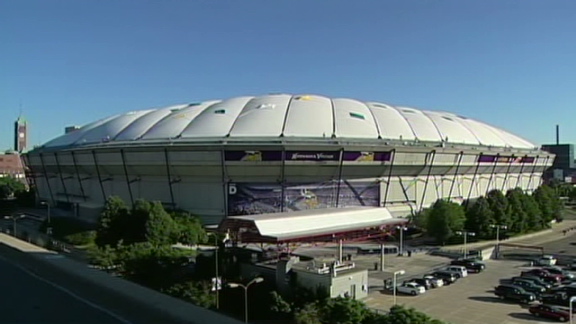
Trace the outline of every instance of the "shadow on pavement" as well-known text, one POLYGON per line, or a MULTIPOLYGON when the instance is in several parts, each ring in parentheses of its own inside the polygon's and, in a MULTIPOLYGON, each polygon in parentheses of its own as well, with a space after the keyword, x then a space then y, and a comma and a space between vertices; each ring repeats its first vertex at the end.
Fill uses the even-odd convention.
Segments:
POLYGON ((472 296, 467 299, 478 301, 490 303, 495 303, 514 304, 518 304, 517 302, 509 300, 503 300, 497 297, 485 296, 472 296))
POLYGON ((533 321, 540 323, 555 323, 559 321, 557 321, 545 318, 539 317, 537 317, 529 313, 510 313, 509 316, 516 319, 526 320, 533 321))

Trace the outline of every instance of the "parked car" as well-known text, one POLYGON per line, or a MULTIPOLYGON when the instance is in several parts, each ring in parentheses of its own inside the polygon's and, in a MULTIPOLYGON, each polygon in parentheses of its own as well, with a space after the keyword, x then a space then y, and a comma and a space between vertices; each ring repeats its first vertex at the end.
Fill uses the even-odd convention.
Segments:
POLYGON ((541 302, 544 304, 557 305, 562 306, 569 307, 570 302, 569 299, 570 297, 564 292, 554 292, 556 293, 551 293, 542 295, 541 298, 541 302))
POLYGON ((546 266, 552 266, 556 265, 557 261, 557 260, 554 256, 550 255, 544 255, 539 258, 535 260, 535 262, 537 265, 546 266))
POLYGON ((431 275, 435 277, 439 278, 443 280, 445 285, 449 285, 455 283, 459 278, 458 274, 454 272, 444 271, 437 271, 431 274, 431 275))
POLYGON ((570 319, 570 315, 569 310, 555 305, 550 305, 541 304, 537 305, 534 305, 529 308, 529 312, 535 316, 542 317, 559 320, 561 322, 565 322, 570 319))
POLYGON ((460 278, 463 278, 468 276, 468 272, 466 268, 467 267, 456 265, 450 265, 443 270, 447 271, 451 271, 454 272, 458 274, 460 278))
POLYGON ((553 287, 553 286, 551 283, 544 280, 538 277, 534 276, 523 276, 519 277, 514 277, 509 281, 512 281, 516 279, 522 279, 531 281, 535 283, 536 284, 543 286, 547 289, 549 289, 553 287))
POLYGON ((536 276, 544 280, 545 281, 552 283, 554 285, 560 284, 562 281, 562 276, 560 275, 553 274, 543 269, 535 268, 530 270, 521 272, 521 276, 536 276))
POLYGON ((396 287, 397 292, 407 294, 413 295, 417 295, 425 293, 426 289, 422 286, 416 283, 412 282, 406 282, 396 287))
POLYGON ((567 271, 559 267, 555 266, 550 266, 541 268, 553 274, 561 275, 563 278, 563 280, 572 280, 575 278, 574 274, 567 271))
POLYGON ((405 281, 407 283, 415 283, 422 286, 427 290, 433 289, 432 288, 432 284, 430 280, 422 278, 415 278, 405 281))
POLYGON ((482 262, 470 259, 457 259, 459 260, 455 260, 451 261, 451 265, 453 265, 464 266, 469 272, 473 272, 478 273, 484 271, 486 267, 486 265, 482 262))
POLYGON ((513 279, 511 283, 513 285, 519 286, 523 288, 525 290, 529 292, 533 293, 538 296, 546 292, 546 287, 537 284, 531 281, 523 279, 513 279))
POLYGON ((444 286, 444 280, 440 278, 430 275, 426 275, 422 277, 427 280, 431 283, 431 287, 434 288, 438 288, 444 286))
POLYGON ((509 284, 503 284, 495 287, 494 294, 500 298, 503 299, 517 300, 523 303, 528 303, 536 300, 535 294, 526 291, 521 287, 509 284))
POLYGON ((571 284, 567 285, 562 285, 555 287, 554 286, 551 290, 551 293, 556 293, 560 292, 564 293, 569 297, 576 296, 576 284, 571 284))

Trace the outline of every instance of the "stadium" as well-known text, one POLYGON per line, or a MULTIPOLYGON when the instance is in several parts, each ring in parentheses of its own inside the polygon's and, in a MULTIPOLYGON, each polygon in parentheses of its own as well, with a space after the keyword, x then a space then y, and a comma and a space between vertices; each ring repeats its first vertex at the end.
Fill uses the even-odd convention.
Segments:
POLYGON ((129 204, 140 198, 160 201, 169 207, 187 210, 198 215, 208 224, 216 224, 228 216, 307 210, 311 209, 370 206, 384 208, 394 217, 404 217, 442 198, 460 201, 480 196, 493 189, 507 190, 518 186, 529 192, 540 185, 543 172, 553 163, 554 155, 543 151, 536 145, 504 130, 450 112, 421 110, 375 102, 310 95, 271 94, 256 97, 248 96, 121 113, 89 124, 52 140, 23 155, 30 181, 38 188, 38 198, 61 208, 77 211, 84 218, 94 221, 108 196, 119 195, 129 204))

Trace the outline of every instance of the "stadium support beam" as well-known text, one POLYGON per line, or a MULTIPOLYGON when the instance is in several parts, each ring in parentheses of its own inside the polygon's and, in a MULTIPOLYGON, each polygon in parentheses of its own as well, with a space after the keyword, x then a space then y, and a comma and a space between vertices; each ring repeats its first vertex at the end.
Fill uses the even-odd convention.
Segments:
POLYGON ((515 187, 519 187, 520 180, 523 176, 523 174, 524 168, 526 164, 525 162, 527 155, 525 155, 521 162, 521 166, 519 174, 518 174, 515 187))
POLYGON ((74 151, 71 151, 72 160, 74 165, 75 170, 79 184, 79 185, 83 199, 86 201, 86 197, 81 176, 79 172, 79 170, 76 158, 75 153, 74 151))
POLYGON ((35 190, 34 190, 37 201, 40 201, 40 197, 37 183, 36 179, 36 175, 30 164, 29 157, 26 153, 25 155, 20 155, 21 159, 21 162, 24 168, 25 176, 28 180, 30 184, 34 187, 35 190))
POLYGON ((386 189, 384 197, 383 206, 385 207, 387 203, 391 181, 392 174, 394 163, 396 153, 396 149, 394 147, 391 152, 391 158, 389 166, 388 175, 388 177, 386 189))
MULTIPOLYGON (((511 160, 508 164, 508 165, 504 178, 503 184, 501 188, 501 190, 503 193, 505 189, 504 189, 507 183, 508 175, 510 173, 510 169, 512 164, 511 160)), ((512 157, 512 161, 514 161, 516 157, 513 154, 512 157)))
POLYGON ((70 203, 70 198, 68 194, 68 192, 63 176, 61 167, 58 156, 57 152, 54 152, 55 161, 57 166, 58 171, 61 183, 63 187, 64 193, 66 197, 68 203, 70 203))
POLYGON ((429 159, 430 161, 428 166, 428 170, 426 178, 423 192, 422 197, 420 203, 420 205, 415 207, 421 209, 425 200, 427 189, 428 184, 431 173, 434 163, 436 154, 436 150, 433 150, 428 154, 427 163, 429 159))
MULTIPOLYGON (((529 179, 527 186, 527 190, 528 189, 531 187, 532 179, 539 161, 539 155, 538 155, 535 160, 535 162, 532 169, 530 174, 529 179)), ((546 166, 550 157, 549 154, 546 158, 544 165, 545 166, 546 166)))
POLYGON ((94 160, 95 167, 97 174, 100 186, 103 199, 104 203, 107 199, 104 187, 103 182, 101 175, 97 158, 97 154, 96 154, 95 150, 92 150, 93 162, 94 160))
POLYGON ((466 207, 468 206, 472 190, 475 184, 476 178, 480 165, 480 158, 478 158, 484 154, 481 152, 478 157, 477 160, 475 169, 472 180, 470 186, 469 192, 466 199, 465 204, 466 202, 466 207))
POLYGON ((44 175, 46 180, 49 191, 51 201, 51 205, 54 206, 55 206, 55 202, 53 193, 52 188, 50 182, 50 177, 49 177, 47 172, 43 153, 40 153, 39 155, 40 157, 44 175))
POLYGON ((284 212, 285 204, 285 170, 286 154, 286 150, 284 146, 282 150, 281 167, 281 176, 280 180, 281 190, 281 212, 284 212))
POLYGON ((492 170, 490 173, 490 175, 486 190, 485 194, 487 194, 490 190, 490 186, 499 160, 500 154, 501 153, 498 153, 494 162, 492 170))
POLYGON ((169 188, 170 198, 171 200, 172 208, 176 208, 175 200, 174 196, 173 187, 173 181, 171 171, 170 161, 169 156, 169 152, 167 148, 164 148, 164 155, 165 159, 166 171, 169 188))
POLYGON ((125 151, 124 149, 120 149, 120 152, 122 160, 123 168, 125 175, 126 184, 127 186, 131 204, 131 206, 134 206, 134 201, 133 194, 132 190, 131 183, 128 172, 127 167, 125 155, 125 151))
POLYGON ((334 207, 338 208, 339 206, 340 195, 342 178, 343 168, 344 148, 341 148, 340 153, 339 163, 338 176, 337 188, 336 197, 336 206, 334 207))
POLYGON ((451 202, 453 189, 456 181, 461 164, 462 160, 463 160, 464 152, 462 151, 460 151, 459 155, 458 160, 455 171, 450 188, 448 196, 448 200, 451 202))
POLYGON ((229 210, 228 203, 228 178, 226 166, 225 150, 222 146, 221 153, 221 176, 223 193, 224 211, 224 216, 227 217, 228 215, 228 208, 229 210))

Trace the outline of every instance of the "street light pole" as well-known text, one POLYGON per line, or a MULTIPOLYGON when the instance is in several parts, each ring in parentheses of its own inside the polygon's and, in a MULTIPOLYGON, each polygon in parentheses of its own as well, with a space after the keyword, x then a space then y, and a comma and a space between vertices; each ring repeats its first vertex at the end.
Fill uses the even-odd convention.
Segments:
POLYGON ((405 270, 400 270, 393 273, 393 304, 395 305, 397 304, 397 300, 396 296, 397 276, 405 274, 405 270))
POLYGON ((458 235, 462 235, 464 239, 464 248, 463 246, 464 252, 463 250, 464 259, 468 258, 467 257, 467 237, 470 236, 474 236, 477 234, 473 232, 461 231, 457 231, 456 234, 458 235))
POLYGON ((47 220, 48 224, 51 224, 51 208, 50 203, 46 201, 43 201, 39 203, 42 205, 46 205, 47 207, 47 220))
POLYGON ((214 238, 216 248, 215 249, 215 283, 214 285, 216 293, 216 308, 219 309, 219 291, 220 287, 219 274, 219 263, 218 252, 219 248, 217 235, 214 233, 208 233, 209 236, 213 236, 214 238))
POLYGON ((25 215, 21 215, 17 216, 12 215, 10 216, 4 216, 5 219, 12 219, 13 223, 13 236, 16 237, 17 237, 17 220, 25 217, 25 215))
POLYGON ((571 296, 569 300, 569 310, 570 324, 573 324, 573 313, 572 315, 573 309, 573 301, 575 301, 576 300, 576 296, 571 296))
POLYGON ((396 229, 400 231, 400 238, 399 251, 399 255, 403 255, 403 232, 408 228, 403 225, 401 226, 396 226, 396 229))
POLYGON ((500 229, 506 230, 508 226, 504 225, 496 224, 491 224, 490 227, 492 228, 496 228, 496 257, 498 260, 500 253, 500 229))
POLYGON ((227 285, 231 288, 235 288, 240 287, 244 289, 245 309, 245 323, 248 323, 248 288, 253 284, 262 282, 265 280, 261 277, 257 277, 253 279, 249 282, 249 283, 245 285, 238 283, 230 283, 227 285))

